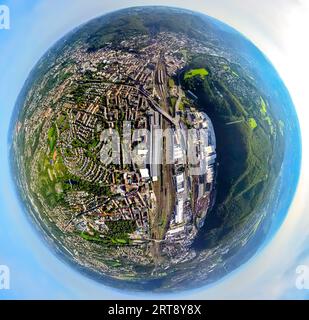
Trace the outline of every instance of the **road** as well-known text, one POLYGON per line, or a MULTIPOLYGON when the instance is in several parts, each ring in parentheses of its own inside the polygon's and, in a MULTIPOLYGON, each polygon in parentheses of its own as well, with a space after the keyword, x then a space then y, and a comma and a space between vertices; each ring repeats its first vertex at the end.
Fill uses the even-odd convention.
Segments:
POLYGON ((244 119, 235 121, 231 122, 225 124, 227 125, 231 125, 241 123, 245 121, 244 119))
POLYGON ((154 110, 158 112, 167 120, 171 123, 173 127, 178 128, 179 126, 179 122, 174 118, 167 112, 160 107, 153 99, 149 93, 142 88, 143 89, 138 88, 138 89, 151 103, 154 110))

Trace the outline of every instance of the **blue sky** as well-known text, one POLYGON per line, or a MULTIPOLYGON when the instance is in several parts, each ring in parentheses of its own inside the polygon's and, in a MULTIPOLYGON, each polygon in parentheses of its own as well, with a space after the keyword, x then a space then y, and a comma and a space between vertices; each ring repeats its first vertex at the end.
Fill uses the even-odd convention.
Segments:
MULTIPOLYGON (((8 5, 11 12, 11 30, 0 30, 0 165, 1 169, 0 190, 0 264, 8 265, 11 270, 11 290, 7 291, 0 290, 0 298, 26 299, 33 298, 63 299, 68 298, 98 298, 103 299, 146 298, 145 294, 129 294, 103 286, 82 276, 60 261, 50 251, 35 232, 18 205, 10 177, 7 150, 7 136, 10 118, 16 98, 29 72, 36 62, 56 40, 78 25, 96 16, 115 9, 132 5, 155 4, 175 5, 201 11, 218 18, 234 26, 255 42, 272 60, 288 85, 298 111, 302 113, 301 125, 308 122, 309 114, 305 113, 304 98, 301 90, 303 83, 296 85, 293 76, 299 82, 299 75, 309 65, 303 64, 288 68, 286 62, 296 53, 285 43, 287 33, 300 56, 305 59, 308 48, 301 47, 301 41, 297 42, 295 36, 285 29, 290 23, 295 29, 295 23, 290 21, 290 15, 295 14, 294 19, 300 23, 304 13, 305 5, 303 1, 275 0, 270 5, 268 0, 255 1, 249 0, 223 0, 219 2, 214 0, 170 1, 116 1, 74 0, 59 1, 18 0, 8 1, 0 0, 0 4, 8 5)), ((303 199, 307 199, 306 188, 309 178, 308 170, 303 167, 299 190, 289 215, 279 233, 266 248, 242 267, 225 279, 206 289, 200 289, 171 296, 171 298, 286 298, 308 298, 308 291, 295 290, 295 270, 298 264, 309 264, 309 256, 306 245, 308 238, 309 220, 305 215, 307 207, 303 199), (286 249, 286 254, 282 254, 282 247, 286 249), (274 253, 278 255, 274 260, 274 253)), ((299 29, 294 31, 299 33, 306 25, 300 24, 299 29)), ((303 157, 307 157, 307 144, 303 157)), ((303 136, 307 133, 304 128, 303 136)))

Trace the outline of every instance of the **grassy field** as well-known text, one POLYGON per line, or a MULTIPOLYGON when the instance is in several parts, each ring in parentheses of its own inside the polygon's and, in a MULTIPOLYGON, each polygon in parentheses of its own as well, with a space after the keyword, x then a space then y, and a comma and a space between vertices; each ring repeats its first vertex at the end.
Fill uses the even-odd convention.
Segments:
POLYGON ((56 123, 54 123, 48 131, 47 138, 48 151, 40 151, 40 158, 37 165, 38 175, 38 191, 41 195, 46 201, 47 205, 51 208, 53 208, 59 204, 63 204, 64 195, 66 190, 70 188, 70 185, 64 182, 72 178, 63 162, 61 154, 57 148, 57 139, 58 141, 56 123))
POLYGON ((171 78, 169 78, 168 82, 170 90, 171 89, 174 87, 175 83, 175 81, 171 78))
POLYGON ((249 118, 248 122, 250 127, 253 129, 255 129, 257 126, 257 124, 254 118, 249 118))
POLYGON ((54 148, 56 144, 57 138, 57 133, 56 126, 55 124, 49 129, 48 134, 48 142, 51 154, 53 151, 54 153, 54 148))
POLYGON ((58 154, 56 149, 53 149, 53 153, 46 154, 42 152, 40 158, 38 165, 38 177, 39 181, 38 185, 40 194, 46 199, 46 203, 52 208, 53 208, 63 200, 64 191, 67 187, 63 182, 68 174, 67 170, 60 155, 58 154))
POLYGON ((192 69, 190 70, 185 73, 184 80, 187 80, 194 77, 199 76, 203 79, 205 79, 205 77, 210 73, 204 68, 200 68, 198 69, 192 69))

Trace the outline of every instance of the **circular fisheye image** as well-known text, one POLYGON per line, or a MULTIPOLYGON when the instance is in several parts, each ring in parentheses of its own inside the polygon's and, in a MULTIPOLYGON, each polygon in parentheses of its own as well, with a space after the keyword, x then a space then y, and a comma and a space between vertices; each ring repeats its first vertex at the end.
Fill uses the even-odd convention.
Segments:
POLYGON ((113 12, 92 20, 73 30, 49 49, 32 70, 18 98, 12 120, 11 162, 13 175, 22 204, 32 223, 57 255, 76 269, 105 285, 128 290, 145 290, 159 292, 186 290, 210 284, 229 274, 247 261, 270 240, 285 218, 297 185, 301 154, 298 122, 292 101, 281 79, 265 56, 246 38, 230 27, 208 16, 187 10, 165 7, 136 7, 113 12))

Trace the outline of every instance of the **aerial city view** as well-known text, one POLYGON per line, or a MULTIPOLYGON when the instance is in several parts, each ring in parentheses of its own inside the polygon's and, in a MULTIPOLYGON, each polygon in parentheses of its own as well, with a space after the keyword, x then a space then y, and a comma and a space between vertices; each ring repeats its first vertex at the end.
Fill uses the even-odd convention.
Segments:
POLYGON ((30 74, 18 99, 13 120, 12 168, 21 199, 39 232, 59 257, 85 274, 107 285, 129 289, 162 291, 193 288, 216 281, 248 260, 258 249, 269 231, 273 217, 280 208, 279 199, 283 182, 284 159, 289 141, 293 139, 293 116, 287 107, 281 112, 284 90, 275 93, 271 88, 277 76, 269 63, 255 47, 234 30, 209 17, 186 10, 163 7, 139 7, 114 12, 93 20, 72 31, 54 45, 40 60, 30 74), (262 77, 261 65, 269 70, 269 83, 262 77))

